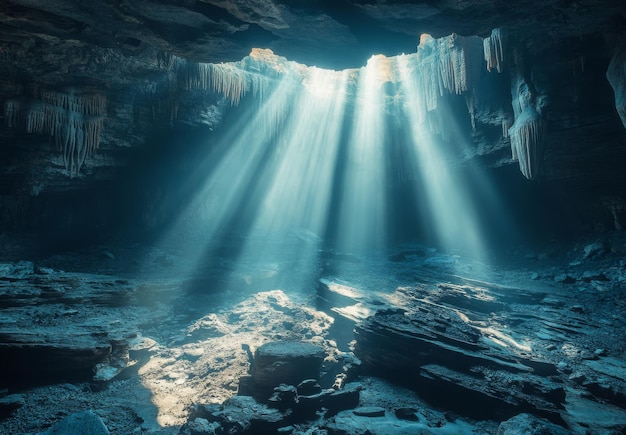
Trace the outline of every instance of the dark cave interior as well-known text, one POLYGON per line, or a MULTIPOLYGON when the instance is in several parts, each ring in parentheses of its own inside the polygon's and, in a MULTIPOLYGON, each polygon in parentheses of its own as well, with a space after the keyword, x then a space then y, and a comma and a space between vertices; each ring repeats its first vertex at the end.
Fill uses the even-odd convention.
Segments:
POLYGON ((546 1, 533 7, 481 0, 430 2, 386 1, 174 0, 106 1, 88 5, 78 1, 0 0, 0 241, 0 432, 15 434, 351 434, 463 433, 512 435, 527 433, 626 434, 626 32, 626 14, 620 1, 546 1))

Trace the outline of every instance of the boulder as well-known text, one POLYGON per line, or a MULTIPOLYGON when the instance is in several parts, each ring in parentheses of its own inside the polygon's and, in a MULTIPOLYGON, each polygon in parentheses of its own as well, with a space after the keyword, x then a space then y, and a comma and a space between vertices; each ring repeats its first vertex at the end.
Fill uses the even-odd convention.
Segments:
POLYGON ((520 414, 508 420, 501 423, 498 429, 497 435, 542 435, 546 434, 557 435, 566 435, 568 432, 564 428, 529 414, 523 413, 525 414, 520 414))
POLYGON ((88 410, 72 414, 55 424, 47 430, 39 434, 41 435, 109 435, 110 432, 100 417, 92 410, 88 410))
POLYGON ((281 384, 296 385, 307 379, 318 379, 320 375, 320 368, 326 353, 322 347, 307 342, 272 342, 261 346, 256 350, 251 371, 253 381, 259 386, 273 388, 281 384))

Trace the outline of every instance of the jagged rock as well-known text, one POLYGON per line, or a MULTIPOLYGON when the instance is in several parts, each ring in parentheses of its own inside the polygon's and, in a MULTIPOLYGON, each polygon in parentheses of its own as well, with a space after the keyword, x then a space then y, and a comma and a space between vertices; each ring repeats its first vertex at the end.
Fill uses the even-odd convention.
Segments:
POLYGON ((584 282, 599 281, 607 281, 609 280, 607 276, 602 272, 594 271, 586 271, 582 274, 581 278, 584 282))
POLYGON ((97 415, 92 409, 78 413, 72 414, 54 425, 49 429, 41 433, 40 435, 66 435, 70 434, 75 435, 109 435, 109 431, 99 415, 97 415))
POLYGON ((594 355, 594 359, 584 361, 585 365, 593 370, 597 375, 593 377, 584 377, 578 381, 590 392, 596 396, 619 407, 626 409, 626 362, 620 359, 612 357, 603 357, 598 360, 598 355, 594 355))
POLYGON ((414 408, 399 408, 394 411, 395 415, 398 419, 412 421, 419 421, 420 419, 418 415, 418 410, 414 408))
POLYGON ((286 415, 276 409, 270 408, 256 401, 253 397, 247 396, 234 396, 223 403, 219 410, 214 411, 204 417, 208 422, 218 422, 225 433, 234 434, 238 434, 275 433, 278 428, 285 425, 286 415))
POLYGON ((565 435, 570 433, 562 427, 549 422, 532 415, 523 413, 516 416, 500 424, 497 435, 542 435, 546 434, 557 435, 565 435))
POLYGON ((298 401, 297 406, 294 407, 294 412, 299 419, 303 420, 311 418, 315 416, 317 412, 321 410, 324 405, 326 400, 334 391, 333 389, 327 389, 315 394, 298 396, 298 401))
POLYGON ((440 431, 443 433, 467 433, 471 430, 469 426, 458 425, 444 422, 438 426, 431 426, 427 422, 403 420, 398 419, 393 416, 386 415, 373 418, 368 416, 360 416, 355 414, 354 411, 341 411, 324 426, 328 431, 329 435, 401 435, 424 434, 432 434, 437 433, 436 429, 430 429, 438 427, 447 426, 440 431))
POLYGON ((297 385, 297 391, 298 395, 303 396, 308 396, 320 393, 322 390, 317 380, 315 379, 306 379, 297 385))
MULTIPOLYGON (((482 339, 483 332, 458 313, 458 308, 449 308, 417 298, 417 310, 409 313, 382 311, 358 325, 355 331, 356 339, 355 353, 363 362, 365 372, 390 378, 411 386, 431 401, 463 414, 483 418, 492 412, 511 415, 524 408, 559 422, 559 410, 565 400, 565 392, 562 384, 546 377, 557 373, 557 368, 552 364, 519 354, 512 349, 496 345, 492 346, 482 339)), ((467 316, 481 318, 476 310, 467 316)))
POLYGON ((179 432, 182 435, 215 435, 221 432, 217 431, 222 427, 216 422, 209 422, 208 420, 201 418, 196 418, 182 426, 179 432))
POLYGON ((334 415, 340 411, 352 409, 358 406, 360 398, 360 392, 363 388, 360 383, 355 382, 346 385, 344 389, 337 391, 335 391, 323 398, 322 404, 327 410, 327 415, 334 415))
POLYGON ((320 375, 320 368, 326 353, 322 347, 310 343, 300 342, 272 342, 261 346, 256 350, 251 371, 252 378, 256 384, 262 387, 273 387, 281 384, 298 385, 301 381, 312 378, 317 379, 320 375))
POLYGON ((298 393, 295 386, 282 384, 279 386, 274 388, 274 392, 268 400, 268 405, 270 406, 284 411, 285 410, 293 407, 297 403, 298 393))

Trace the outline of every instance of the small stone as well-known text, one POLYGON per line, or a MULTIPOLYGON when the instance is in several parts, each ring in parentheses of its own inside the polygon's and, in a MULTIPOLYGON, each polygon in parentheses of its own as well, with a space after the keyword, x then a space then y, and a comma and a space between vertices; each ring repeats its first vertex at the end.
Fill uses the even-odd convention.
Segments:
POLYGON ((78 413, 72 414, 55 424, 47 430, 41 433, 41 435, 81 434, 100 435, 109 435, 109 431, 100 417, 92 409, 78 413))
POLYGON ((607 354, 607 353, 606 349, 600 348, 599 348, 595 350, 594 353, 597 357, 606 356, 607 354))
POLYGON ((607 281, 609 280, 604 273, 595 271, 596 272, 589 271, 585 271, 582 276, 581 279, 586 282, 591 282, 592 280, 597 281, 607 281))
POLYGON ((297 389, 298 395, 308 396, 320 393, 322 389, 316 379, 307 379, 298 384, 297 389))
POLYGON ((574 372, 569 376, 569 380, 574 382, 578 384, 582 384, 585 380, 586 379, 585 375, 580 372, 574 372))
POLYGON ((549 344, 546 348, 546 350, 551 351, 555 350, 557 348, 556 345, 552 344, 549 344))
POLYGON ((580 353, 580 357, 585 360, 592 360, 597 358, 598 357, 594 354, 586 350, 585 350, 580 353))
POLYGON ((532 280, 536 280, 540 279, 540 275, 539 274, 535 272, 534 274, 533 272, 530 278, 532 280))
POLYGON ((602 255, 607 252, 607 248, 603 243, 599 242, 594 242, 584 247, 584 254, 583 258, 585 259, 594 258, 602 255))
POLYGON ((557 365, 557 368, 560 370, 564 370, 568 365, 564 361, 560 361, 557 365))
POLYGON ((289 385, 282 384, 279 386, 274 388, 274 392, 272 396, 268 399, 269 406, 277 408, 282 410, 287 409, 293 406, 297 401, 297 394, 296 387, 289 385))
POLYGON ((548 421, 532 415, 523 413, 525 414, 520 414, 508 420, 501 423, 498 428, 497 435, 545 434, 558 435, 565 435, 568 433, 566 429, 548 421))
POLYGON ((396 417, 401 420, 414 421, 419 421, 420 419, 418 415, 418 410, 414 408, 399 408, 394 411, 396 417))
POLYGON ((556 276, 555 275, 554 281, 558 283, 568 284, 575 283, 576 279, 570 275, 566 274, 560 274, 556 276))
POLYGON ((591 281, 591 287, 593 287, 593 289, 599 292, 603 292, 608 290, 607 289, 604 285, 601 284, 597 281, 591 281))
POLYGON ((572 312, 579 313, 584 313, 585 311, 583 306, 581 305, 575 305, 570 308, 570 309, 572 312))
POLYGON ((357 408, 352 411, 355 415, 359 416, 368 417, 385 417, 385 409, 380 407, 374 406, 366 406, 357 408))

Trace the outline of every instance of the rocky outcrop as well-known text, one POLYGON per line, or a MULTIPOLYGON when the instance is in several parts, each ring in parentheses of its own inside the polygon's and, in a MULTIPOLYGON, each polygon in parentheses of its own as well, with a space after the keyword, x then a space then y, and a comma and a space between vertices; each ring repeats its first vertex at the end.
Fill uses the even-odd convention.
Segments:
POLYGON ((558 420, 558 412, 565 400, 565 392, 562 384, 545 378, 558 372, 554 365, 501 350, 482 341, 480 331, 468 324, 469 320, 465 315, 430 304, 424 304, 418 313, 411 315, 396 311, 382 311, 356 328, 357 345, 355 352, 362 361, 365 369, 410 384, 435 403, 443 404, 458 412, 477 417, 488 418, 489 412, 494 416, 502 417, 523 409, 558 420))

